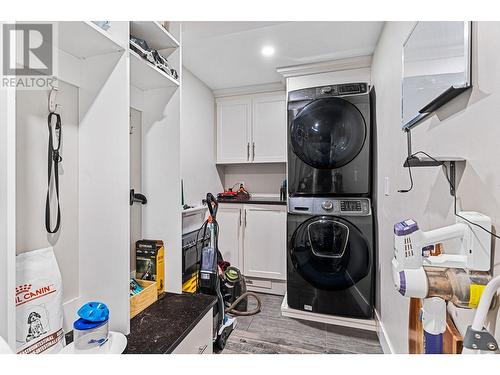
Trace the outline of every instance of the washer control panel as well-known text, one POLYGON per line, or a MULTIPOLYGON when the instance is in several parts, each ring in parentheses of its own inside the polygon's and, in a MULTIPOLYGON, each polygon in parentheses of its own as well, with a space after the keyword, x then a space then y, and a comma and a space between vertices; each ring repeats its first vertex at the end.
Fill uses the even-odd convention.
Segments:
POLYGON ((332 198, 310 197, 303 197, 297 198, 291 197, 289 199, 288 212, 292 213, 311 214, 315 215, 322 214, 326 214, 344 216, 367 216, 371 214, 371 201, 367 198, 332 198))

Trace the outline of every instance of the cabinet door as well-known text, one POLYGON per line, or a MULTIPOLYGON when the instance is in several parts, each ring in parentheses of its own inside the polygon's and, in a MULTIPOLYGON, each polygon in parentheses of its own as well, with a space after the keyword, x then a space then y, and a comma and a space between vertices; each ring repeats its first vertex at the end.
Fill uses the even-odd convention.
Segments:
POLYGON ((213 352, 212 338, 213 330, 213 312, 211 309, 181 342, 174 350, 171 354, 212 354, 213 352))
POLYGON ((229 262, 232 265, 240 269, 241 269, 240 247, 241 231, 241 205, 236 205, 230 204, 226 206, 219 206, 217 214, 217 221, 219 225, 219 229, 218 246, 224 260, 229 262))
POLYGON ((251 157, 254 162, 286 162, 286 105, 285 94, 279 94, 261 96, 253 98, 253 117, 251 157))
POLYGON ((237 99, 222 99, 217 102, 217 163, 245 163, 250 161, 250 132, 251 110, 251 102, 250 98, 241 98, 237 99))
POLYGON ((270 279, 284 280, 286 273, 286 206, 254 205, 245 205, 243 214, 244 240, 243 253, 244 275, 251 277, 258 277, 270 279))

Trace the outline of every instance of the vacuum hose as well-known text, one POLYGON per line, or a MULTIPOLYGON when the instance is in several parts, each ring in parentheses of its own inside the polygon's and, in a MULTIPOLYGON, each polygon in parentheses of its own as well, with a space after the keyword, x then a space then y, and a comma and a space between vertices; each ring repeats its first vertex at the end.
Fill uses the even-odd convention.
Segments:
POLYGON ((255 293, 251 292, 245 292, 236 299, 230 306, 226 308, 225 312, 232 315, 237 316, 249 316, 257 314, 261 311, 261 308, 262 304, 260 298, 255 293), (239 311, 235 309, 238 304, 244 299, 249 297, 250 296, 252 297, 256 300, 257 304, 256 308, 252 310, 248 311, 239 311))

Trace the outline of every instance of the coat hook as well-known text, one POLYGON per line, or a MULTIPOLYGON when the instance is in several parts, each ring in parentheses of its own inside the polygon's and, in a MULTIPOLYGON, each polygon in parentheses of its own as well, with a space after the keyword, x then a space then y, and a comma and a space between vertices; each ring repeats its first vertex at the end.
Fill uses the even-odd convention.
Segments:
POLYGON ((49 93, 48 106, 49 112, 55 112, 60 108, 62 108, 62 105, 56 103, 57 95, 58 92, 60 91, 58 87, 51 85, 51 89, 49 93))

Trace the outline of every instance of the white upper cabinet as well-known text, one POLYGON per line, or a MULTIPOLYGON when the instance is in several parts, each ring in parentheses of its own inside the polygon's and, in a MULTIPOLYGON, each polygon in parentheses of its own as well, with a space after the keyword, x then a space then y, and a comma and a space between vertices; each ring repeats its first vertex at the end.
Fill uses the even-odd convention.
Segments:
POLYGON ((245 98, 234 98, 229 100, 217 101, 217 163, 244 163, 249 161, 250 157, 250 141, 251 103, 251 99, 247 97, 245 98))
POLYGON ((286 101, 284 92, 238 96, 217 99, 217 164, 282 162, 286 162, 286 101))
POLYGON ((256 97, 253 99, 252 144, 252 161, 257 162, 286 162, 286 102, 284 93, 256 97))

